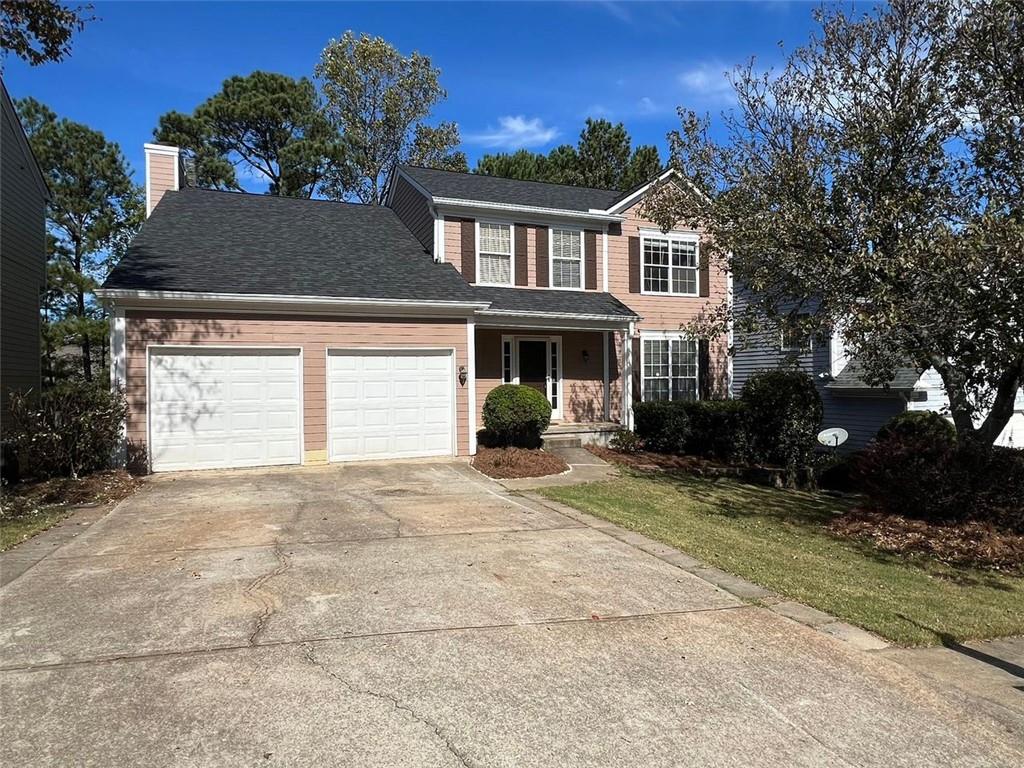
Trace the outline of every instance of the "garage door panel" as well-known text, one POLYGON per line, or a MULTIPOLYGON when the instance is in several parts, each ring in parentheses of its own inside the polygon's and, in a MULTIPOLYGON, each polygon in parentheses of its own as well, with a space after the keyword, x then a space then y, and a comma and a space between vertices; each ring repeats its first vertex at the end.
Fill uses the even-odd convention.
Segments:
POLYGON ((242 352, 193 348, 151 352, 149 386, 150 442, 154 470, 221 468, 301 463, 301 358, 296 350, 255 350, 242 352))
POLYGON ((453 452, 453 429, 454 417, 452 401, 454 389, 451 353, 426 350, 330 353, 328 364, 329 458, 334 461, 449 455, 453 452))

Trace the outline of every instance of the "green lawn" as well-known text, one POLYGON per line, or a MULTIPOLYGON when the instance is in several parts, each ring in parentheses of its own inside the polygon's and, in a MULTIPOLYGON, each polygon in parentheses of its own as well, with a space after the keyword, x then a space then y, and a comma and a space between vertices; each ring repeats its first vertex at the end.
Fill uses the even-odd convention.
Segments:
POLYGON ((4 551, 51 527, 59 522, 70 514, 70 510, 63 506, 56 507, 44 507, 35 512, 12 516, 0 515, 0 551, 4 551))
POLYGON ((735 482, 669 474, 639 475, 624 470, 622 479, 603 483, 544 489, 544 495, 666 543, 701 560, 904 645, 933 645, 946 638, 955 641, 1024 634, 1024 579, 982 571, 952 568, 930 559, 908 559, 882 553, 865 543, 835 538, 822 527, 836 512, 845 510, 847 502, 817 493, 778 490, 735 482))

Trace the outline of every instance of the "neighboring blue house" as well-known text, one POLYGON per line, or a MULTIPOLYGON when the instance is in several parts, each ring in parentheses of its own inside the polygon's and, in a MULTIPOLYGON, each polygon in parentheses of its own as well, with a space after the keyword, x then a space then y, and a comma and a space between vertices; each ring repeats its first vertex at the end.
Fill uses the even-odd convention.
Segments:
MULTIPOLYGON (((848 357, 846 348, 839 334, 798 338, 792 334, 759 332, 751 334, 736 333, 733 343, 732 372, 732 389, 734 396, 738 396, 747 380, 758 371, 795 365, 812 377, 822 399, 824 414, 822 428, 841 427, 850 434, 843 450, 857 450, 866 446, 884 423, 894 416, 907 410, 930 410, 948 415, 948 400, 937 372, 933 369, 923 372, 913 368, 900 369, 886 387, 871 387, 863 380, 860 366, 848 357)), ((1014 415, 996 443, 1024 448, 1024 389, 1017 393, 1014 415)), ((742 291, 738 290, 734 298, 736 311, 742 311, 746 303, 742 291)))

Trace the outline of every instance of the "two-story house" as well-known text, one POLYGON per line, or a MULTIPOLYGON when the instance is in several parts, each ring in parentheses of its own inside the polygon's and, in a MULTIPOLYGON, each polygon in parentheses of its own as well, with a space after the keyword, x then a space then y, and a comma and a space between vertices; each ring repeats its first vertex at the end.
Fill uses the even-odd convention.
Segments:
POLYGON ((188 188, 175 147, 146 144, 147 221, 98 294, 112 307, 112 379, 129 394, 128 439, 147 450, 154 471, 474 454, 484 398, 503 381, 537 387, 551 402, 555 430, 579 431, 585 439, 631 421, 633 401, 726 394, 726 339, 700 343, 679 331, 701 308, 726 296, 726 277, 703 260, 698 231, 661 232, 637 213, 648 187, 619 192, 400 166, 390 179, 385 205, 372 206, 188 188))
MULTIPOLYGON (((934 368, 923 371, 910 366, 897 369, 892 379, 883 386, 872 386, 865 381, 862 366, 851 355, 839 331, 834 331, 817 334, 763 331, 736 334, 732 359, 734 395, 738 395, 749 378, 759 371, 782 367, 793 367, 806 372, 813 380, 823 404, 823 428, 841 427, 847 431, 848 439, 840 449, 843 453, 865 448, 885 423, 895 416, 906 411, 933 411, 949 417, 949 402, 941 378, 934 368)), ((1013 416, 996 441, 999 446, 1024 447, 1024 388, 1017 392, 1013 416)), ((741 313, 747 306, 747 295, 741 287, 735 295, 735 309, 741 313)))
POLYGON ((41 327, 40 304, 46 281, 46 209, 50 194, 6 87, 0 79, 0 221, 0 430, 4 430, 9 421, 8 408, 10 393, 15 392, 39 391, 41 386, 41 327))

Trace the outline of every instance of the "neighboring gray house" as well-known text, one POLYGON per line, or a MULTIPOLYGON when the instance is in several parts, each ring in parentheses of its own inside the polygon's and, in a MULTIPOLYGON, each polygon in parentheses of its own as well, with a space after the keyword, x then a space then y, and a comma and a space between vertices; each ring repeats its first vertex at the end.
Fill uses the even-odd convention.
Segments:
POLYGON ((0 80, 0 110, 2 114, 2 135, 0 139, 0 430, 4 429, 8 419, 9 392, 13 391, 38 390, 41 384, 40 325, 40 302, 46 279, 46 209, 49 193, 6 88, 0 80))
MULTIPOLYGON (((893 379, 884 387, 870 386, 863 379, 860 365, 849 357, 840 334, 799 338, 780 333, 760 332, 751 334, 736 334, 734 341, 732 387, 734 395, 738 396, 747 380, 758 371, 791 365, 795 365, 812 377, 822 399, 824 414, 822 428, 841 427, 850 434, 843 450, 858 450, 866 446, 884 423, 894 416, 907 410, 929 410, 948 415, 948 401, 940 378, 934 368, 923 372, 910 367, 898 370, 893 379)), ((1024 446, 1024 391, 1018 391, 1015 414, 996 442, 1001 445, 1024 446)), ((735 309, 742 310, 745 304, 743 290, 736 290, 735 309)))

